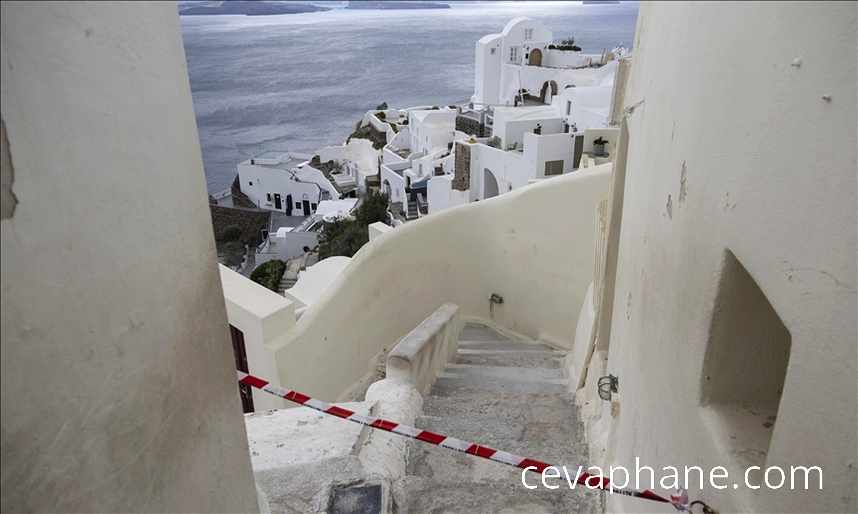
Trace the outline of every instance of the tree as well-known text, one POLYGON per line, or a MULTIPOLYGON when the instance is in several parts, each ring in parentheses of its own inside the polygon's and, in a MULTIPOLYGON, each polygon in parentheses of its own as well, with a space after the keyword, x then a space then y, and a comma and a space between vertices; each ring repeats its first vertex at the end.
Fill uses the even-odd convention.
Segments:
POLYGON ((371 192, 366 196, 361 204, 355 211, 355 218, 358 223, 362 225, 367 226, 373 223, 381 221, 386 223, 388 220, 387 208, 388 210, 388 200, 387 195, 377 192, 371 192))
POLYGON ((242 234, 242 230, 239 226, 235 225, 227 225, 223 230, 220 238, 224 241, 237 241, 241 238, 242 234))
POLYGON ((286 264, 284 261, 275 259, 264 263, 258 266, 251 274, 250 279, 273 291, 277 292, 283 275, 286 270, 286 264))
POLYGON ((387 209, 388 205, 387 196, 381 193, 370 193, 355 210, 352 218, 340 218, 330 222, 325 222, 319 241, 319 258, 322 259, 333 256, 343 256, 352 257, 362 246, 368 242, 368 225, 379 221, 387 223, 388 219, 387 209))

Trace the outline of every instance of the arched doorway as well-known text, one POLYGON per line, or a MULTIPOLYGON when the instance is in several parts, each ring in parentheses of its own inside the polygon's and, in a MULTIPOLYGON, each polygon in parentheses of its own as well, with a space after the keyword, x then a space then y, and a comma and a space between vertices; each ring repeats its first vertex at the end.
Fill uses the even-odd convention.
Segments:
POLYGON ((529 59, 528 64, 532 66, 542 66, 542 58, 543 56, 541 50, 537 49, 532 49, 529 54, 529 59))
POLYGON ((387 198, 389 202, 391 201, 392 189, 389 180, 385 179, 383 182, 382 187, 382 191, 384 195, 386 195, 387 198))
POLYGON ((541 101, 546 104, 550 104, 553 97, 557 95, 558 91, 558 85, 553 79, 544 83, 541 90, 540 97, 541 101))
POLYGON ((498 184, 496 179, 493 173, 487 168, 484 169, 483 186, 483 199, 491 198, 497 196, 499 192, 498 184))

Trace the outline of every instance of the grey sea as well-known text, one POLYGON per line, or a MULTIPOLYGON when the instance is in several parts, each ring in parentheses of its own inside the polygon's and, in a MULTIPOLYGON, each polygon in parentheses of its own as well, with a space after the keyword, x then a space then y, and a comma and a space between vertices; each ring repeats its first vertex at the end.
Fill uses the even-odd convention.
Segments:
POLYGON ((268 16, 189 16, 181 18, 185 49, 208 186, 212 193, 229 187, 239 161, 266 150, 289 150, 308 153, 322 146, 342 143, 363 113, 385 100, 392 108, 416 105, 442 105, 466 102, 473 91, 474 44, 483 35, 500 31, 513 16, 528 16, 542 21, 558 38, 573 36, 585 52, 600 52, 618 45, 632 46, 638 7, 638 3, 584 5, 579 2, 452 2, 449 10, 346 10, 341 3, 311 2, 335 8, 325 12, 268 16))

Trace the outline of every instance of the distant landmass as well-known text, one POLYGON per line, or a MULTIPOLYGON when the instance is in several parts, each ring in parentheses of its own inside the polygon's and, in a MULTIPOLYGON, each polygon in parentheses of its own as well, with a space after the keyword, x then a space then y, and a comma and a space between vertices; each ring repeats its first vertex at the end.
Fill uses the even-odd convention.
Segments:
POLYGON ((396 9, 449 9, 451 5, 447 4, 434 2, 406 1, 388 1, 380 0, 378 1, 350 1, 346 8, 349 9, 385 9, 389 10, 396 9))
POLYGON ((329 11, 331 8, 311 4, 270 2, 241 0, 222 1, 219 5, 196 5, 179 9, 179 15, 245 15, 252 16, 275 15, 305 13, 310 12, 329 11))

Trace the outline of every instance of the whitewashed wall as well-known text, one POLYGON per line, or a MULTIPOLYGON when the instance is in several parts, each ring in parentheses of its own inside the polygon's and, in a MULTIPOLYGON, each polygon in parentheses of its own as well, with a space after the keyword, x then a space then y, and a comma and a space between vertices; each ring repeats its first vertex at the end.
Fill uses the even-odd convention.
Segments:
POLYGON ((322 190, 328 194, 330 199, 339 199, 339 193, 330 181, 326 178, 322 172, 309 166, 303 166, 291 172, 286 170, 256 165, 252 165, 244 161, 237 166, 239 176, 241 191, 249 197, 258 207, 273 210, 277 210, 273 194, 280 194, 282 201, 281 212, 287 212, 287 195, 292 195, 293 207, 293 215, 305 215, 301 202, 305 199, 312 204, 317 204, 326 198, 321 197, 322 190), (270 193, 271 200, 267 199, 270 193))
MULTIPOLYGON (((767 466, 817 465, 824 469, 824 490, 749 491, 744 488, 690 490, 722 512, 855 512, 858 452, 856 391, 858 360, 856 281, 856 11, 855 3, 641 3, 634 65, 626 98, 629 144, 622 223, 610 335, 608 371, 619 376, 621 401, 611 434, 610 463, 634 466, 634 457, 652 466, 695 464, 703 467, 728 466, 734 473, 740 460, 753 455, 767 466), (758 419, 744 429, 725 434, 713 421, 701 397, 703 363, 715 313, 715 297, 728 250, 741 263, 789 332, 791 349, 777 415, 769 431, 770 443, 764 456, 739 443, 748 431, 759 431, 765 421, 758 419), (735 59, 751 50, 753 59, 735 59)), ((650 506, 614 495, 608 498, 607 512, 642 511, 650 506)), ((765 372, 768 360, 757 361, 759 374, 765 372)))
POLYGON ((609 166, 590 172, 567 175, 488 200, 433 214, 376 237, 355 255, 350 265, 307 311, 277 351, 280 376, 322 398, 335 399, 368 371, 372 357, 384 348, 388 349, 445 301, 458 304, 463 315, 492 319, 503 327, 569 347, 572 343, 576 321, 593 269, 593 227, 596 202, 606 194, 610 170, 609 166), (488 299, 492 293, 503 295, 505 302, 490 313, 488 299), (528 272, 510 272, 521 268, 522 263, 528 263, 528 272), (391 309, 391 298, 396 298, 396 309, 391 309))
POLYGON ((0 111, 6 129, 2 173, 17 198, 17 207, 0 221, 2 284, 2 374, 2 512, 252 512, 258 510, 213 239, 201 156, 176 7, 173 3, 3 2, 0 6, 2 41, 0 48, 0 111))

